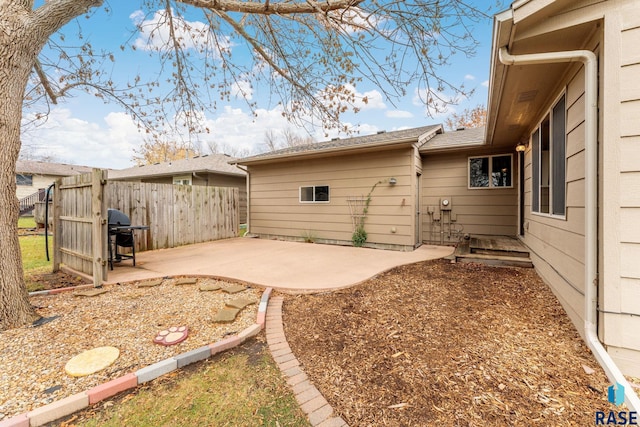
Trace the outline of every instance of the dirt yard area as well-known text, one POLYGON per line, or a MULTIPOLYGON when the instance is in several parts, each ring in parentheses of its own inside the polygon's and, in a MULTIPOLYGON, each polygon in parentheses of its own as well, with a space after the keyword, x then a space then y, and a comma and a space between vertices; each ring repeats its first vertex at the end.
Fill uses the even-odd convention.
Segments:
POLYGON ((595 411, 617 410, 606 400, 609 382, 554 296, 532 269, 486 267, 475 264, 451 264, 443 259, 396 268, 353 288, 320 295, 286 296, 284 306, 285 333, 291 347, 307 374, 340 416, 352 426, 416 426, 432 425, 455 426, 578 426, 595 425, 595 411))

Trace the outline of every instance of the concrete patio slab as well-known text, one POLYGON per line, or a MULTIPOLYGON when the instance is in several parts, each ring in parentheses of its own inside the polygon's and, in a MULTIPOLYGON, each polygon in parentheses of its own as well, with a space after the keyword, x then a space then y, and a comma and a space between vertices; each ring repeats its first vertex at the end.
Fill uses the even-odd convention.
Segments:
POLYGON ((351 286, 396 266, 444 257, 452 254, 455 248, 449 247, 424 245, 412 252, 404 252, 319 244, 302 243, 250 238, 235 238, 174 248, 136 253, 136 267, 126 264, 116 264, 114 270, 108 272, 107 284, 157 278, 166 276, 199 275, 233 279, 295 293, 314 292, 337 289, 351 286))

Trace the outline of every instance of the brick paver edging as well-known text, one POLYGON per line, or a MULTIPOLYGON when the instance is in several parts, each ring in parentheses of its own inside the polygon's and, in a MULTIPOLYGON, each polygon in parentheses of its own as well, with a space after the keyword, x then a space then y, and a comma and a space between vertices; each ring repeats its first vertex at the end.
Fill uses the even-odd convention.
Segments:
POLYGON ((312 426, 317 427, 348 427, 347 423, 340 417, 333 416, 333 409, 317 388, 311 383, 291 349, 285 337, 282 319, 282 313, 283 297, 279 296, 269 300, 266 316, 266 335, 268 345, 274 359, 292 390, 298 403, 307 416, 312 426))
MULTIPOLYGON (((272 288, 266 288, 260 301, 256 318, 256 323, 246 328, 238 334, 230 336, 222 340, 156 363, 120 377, 86 391, 62 399, 5 420, 0 421, 0 427, 33 427, 40 426, 76 412, 121 392, 138 386, 189 364, 206 359, 216 354, 237 346, 259 333, 265 327, 266 311, 272 288)), ((63 291, 59 289, 49 293, 57 293, 63 291)))

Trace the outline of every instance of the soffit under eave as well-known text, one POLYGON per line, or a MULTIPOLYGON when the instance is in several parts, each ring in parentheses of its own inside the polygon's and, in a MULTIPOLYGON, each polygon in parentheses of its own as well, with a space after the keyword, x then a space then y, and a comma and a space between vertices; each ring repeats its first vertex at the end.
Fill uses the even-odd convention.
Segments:
MULTIPOLYGON (((501 146, 514 146, 519 142, 527 139, 532 128, 556 96, 561 92, 563 83, 574 64, 565 63, 538 65, 517 65, 503 66, 502 87, 499 97, 494 99, 492 122, 491 144, 501 146)), ((598 30, 601 20, 583 22, 578 24, 567 27, 555 26, 555 31, 537 33, 522 24, 516 27, 508 51, 514 55, 575 50, 588 48, 588 44, 598 30), (520 34, 538 34, 525 39, 520 34)), ((540 24, 534 22, 532 26, 540 24)))

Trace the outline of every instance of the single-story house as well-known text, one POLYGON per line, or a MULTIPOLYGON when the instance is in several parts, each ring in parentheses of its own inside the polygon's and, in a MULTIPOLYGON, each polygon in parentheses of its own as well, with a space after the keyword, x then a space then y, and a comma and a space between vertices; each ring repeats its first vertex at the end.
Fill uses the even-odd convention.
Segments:
POLYGON ((234 159, 224 154, 210 154, 155 164, 137 166, 120 170, 108 170, 108 180, 181 185, 198 185, 222 187, 235 187, 239 189, 240 201, 240 223, 246 222, 247 212, 247 195, 246 172, 228 163, 234 159))
POLYGON ((29 196, 41 190, 46 188, 59 178, 91 172, 92 168, 84 166, 36 161, 18 160, 16 164, 16 194, 19 199, 29 196))
POLYGON ((446 132, 437 125, 284 149, 236 161, 249 169, 249 232, 260 236, 299 239, 311 234, 316 241, 350 244, 353 228, 352 200, 371 198, 365 221, 370 246, 408 251, 423 243, 456 243, 465 233, 516 236, 529 250, 536 269, 553 291, 613 382, 620 380, 620 372, 640 377, 640 184, 640 8, 637 1, 543 0, 517 0, 495 18, 486 128, 446 132))

